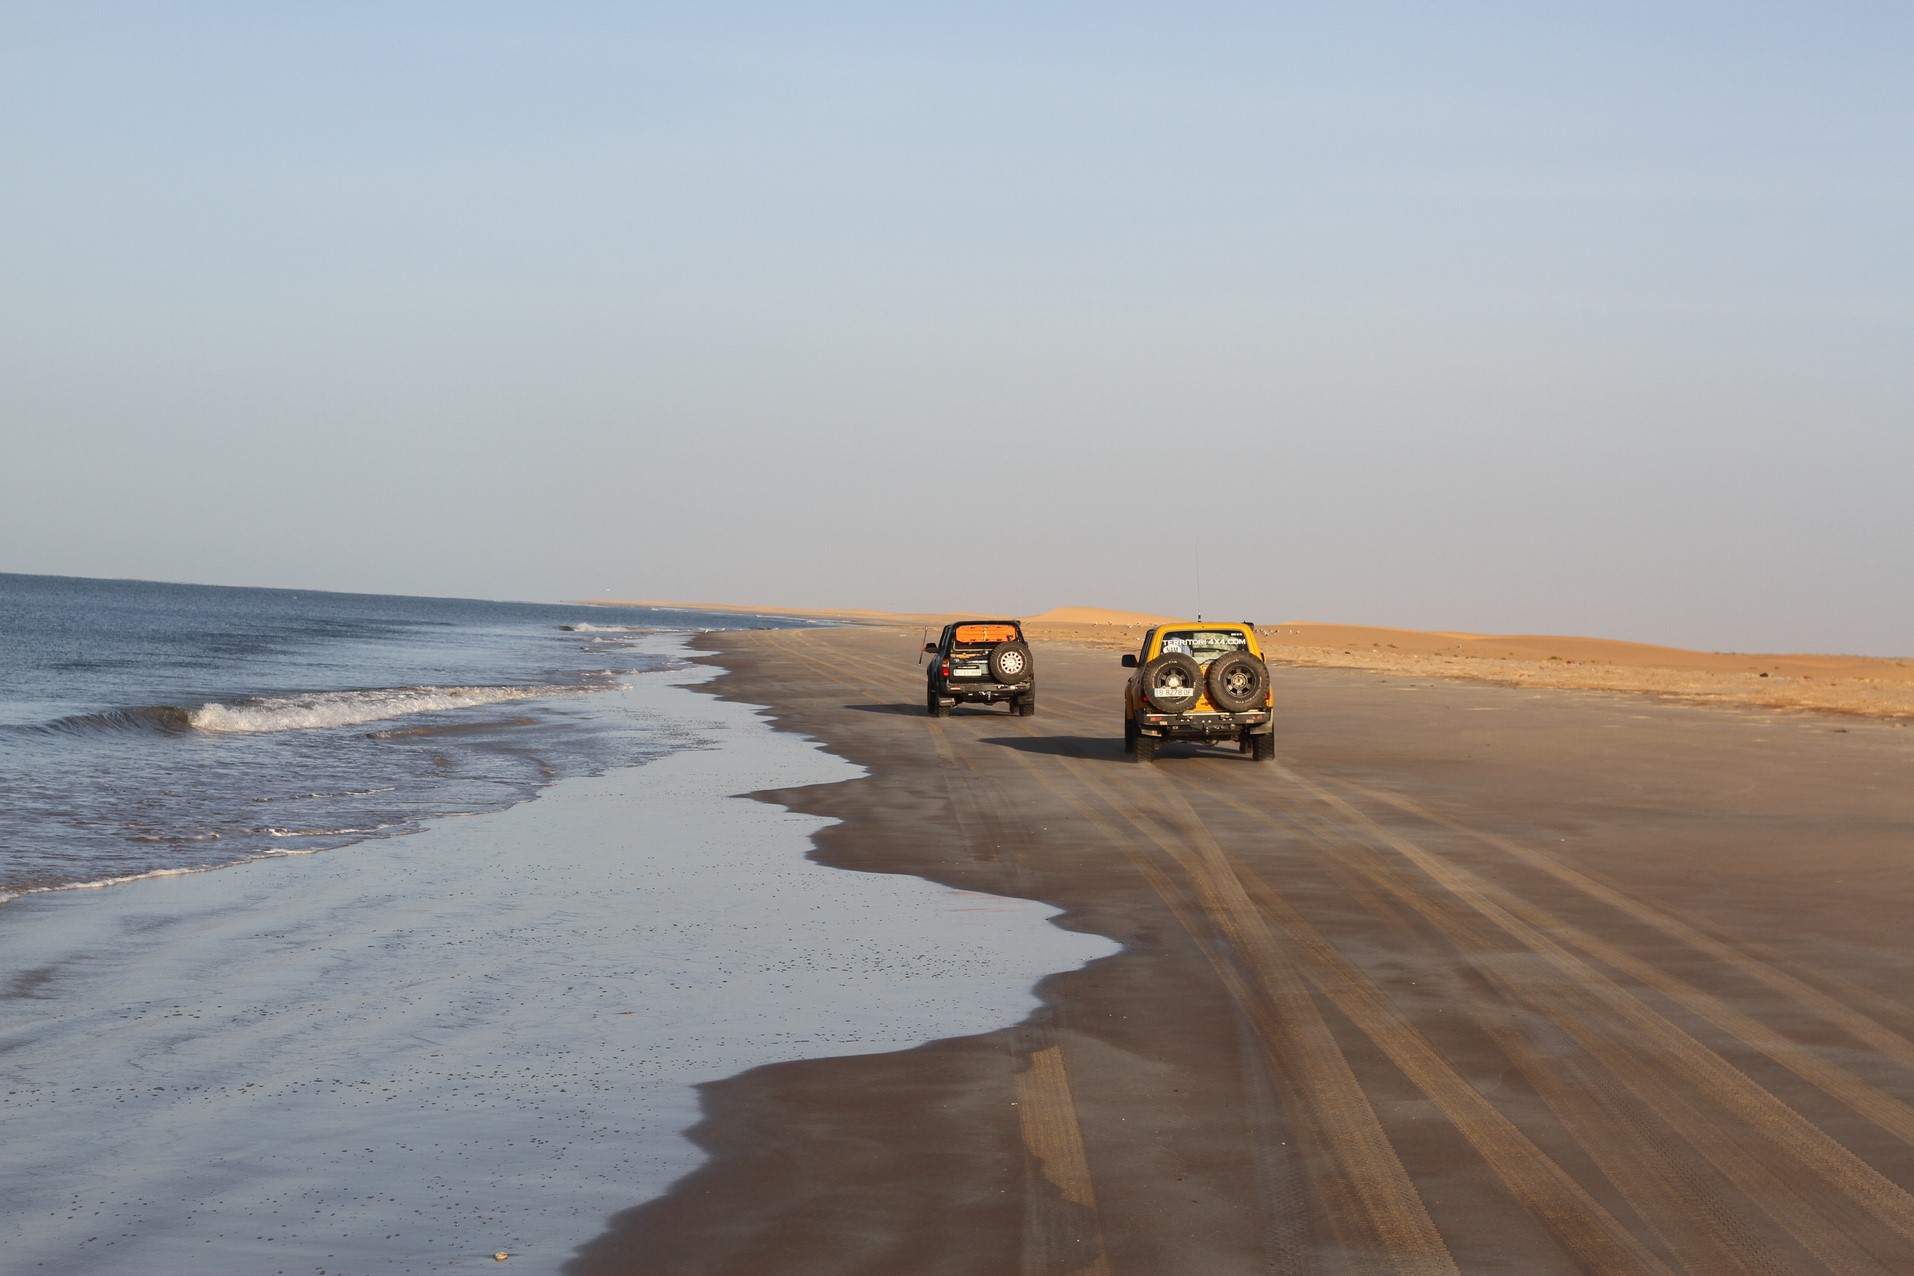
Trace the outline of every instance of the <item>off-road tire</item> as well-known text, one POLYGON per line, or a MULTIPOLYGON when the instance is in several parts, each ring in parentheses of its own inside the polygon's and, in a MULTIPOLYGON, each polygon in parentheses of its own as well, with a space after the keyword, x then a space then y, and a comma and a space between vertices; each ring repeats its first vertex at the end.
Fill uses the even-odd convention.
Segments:
POLYGON ((1193 658, 1180 652, 1165 652, 1150 660, 1141 671, 1140 685, 1144 696, 1155 710, 1162 713, 1181 713, 1194 707, 1203 692, 1203 677, 1201 668, 1193 658))
POLYGON ((1209 667, 1205 679, 1208 698, 1216 707, 1230 713, 1239 713, 1261 706, 1269 689, 1269 675, 1265 664, 1246 652, 1236 651, 1218 657, 1209 667))
POLYGON ((1025 696, 1014 703, 1014 712, 1019 716, 1025 717, 1034 716, 1036 709, 1035 697, 1025 696))
POLYGON ((942 704, 935 691, 927 691, 926 698, 927 713, 934 718, 941 718, 947 716, 948 708, 942 704))
POLYGON ((1126 755, 1134 755, 1139 732, 1134 720, 1126 716, 1123 725, 1123 750, 1126 755))
POLYGON ((1139 733, 1136 736, 1131 751, 1132 760, 1139 763, 1154 763, 1161 742, 1159 737, 1139 733))
POLYGON ((1276 754, 1274 732, 1262 734, 1252 734, 1249 738, 1251 759, 1255 761, 1274 761, 1276 754))
POLYGON ((1023 642, 1009 641, 994 646, 988 655, 988 671, 996 681, 1003 684, 1012 684, 1024 681, 1030 676, 1031 660, 1029 649, 1023 642))

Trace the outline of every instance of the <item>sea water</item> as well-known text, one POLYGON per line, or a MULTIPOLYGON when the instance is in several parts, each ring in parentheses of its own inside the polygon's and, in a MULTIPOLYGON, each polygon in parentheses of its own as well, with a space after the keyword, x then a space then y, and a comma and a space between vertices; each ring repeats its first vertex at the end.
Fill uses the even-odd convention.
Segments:
POLYGON ((609 727, 597 695, 669 660, 635 647, 648 634, 804 623, 787 619, 648 609, 585 607, 0 575, 0 901, 28 892, 102 885, 142 876, 216 868, 264 856, 307 853, 416 830, 432 818, 508 807, 558 778, 634 763, 681 746, 668 732, 644 736, 609 727))
POLYGON ((1045 906, 950 890, 915 878, 827 870, 805 857, 820 820, 733 795, 857 778, 861 771, 800 737, 772 731, 754 709, 697 694, 710 671, 687 663, 687 630, 728 618, 10 578, 14 603, 37 594, 42 636, 9 675, 9 785, 25 780, 35 800, 1 803, 18 894, 0 906, 0 1244, 10 1270, 76 1273, 440 1272, 493 1267, 500 1251, 519 1272, 554 1273, 617 1212, 666 1189, 701 1159, 681 1133, 698 1118, 696 1085, 779 1060, 887 1050, 1007 1026, 1034 1008, 1037 979, 1115 951, 1109 941, 1056 929, 1045 906), (75 695, 58 666, 87 661, 105 690, 75 695), (88 595, 121 611, 97 636, 79 614, 88 595), (328 814, 297 824, 253 811, 303 807, 328 814), (281 854, 289 832, 326 853, 281 854))

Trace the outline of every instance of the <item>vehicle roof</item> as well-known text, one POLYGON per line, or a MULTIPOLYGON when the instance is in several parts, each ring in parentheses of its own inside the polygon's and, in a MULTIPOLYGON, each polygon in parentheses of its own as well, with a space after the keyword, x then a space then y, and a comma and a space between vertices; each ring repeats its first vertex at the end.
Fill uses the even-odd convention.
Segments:
POLYGON ((1152 627, 1152 632, 1184 628, 1197 629, 1253 631, 1254 625, 1250 622, 1234 621, 1184 620, 1162 622, 1152 627))
POLYGON ((999 619, 985 618, 968 618, 960 620, 954 620, 946 623, 943 627, 947 629, 958 626, 977 625, 1007 625, 1022 628, 1019 620, 1003 618, 999 619))

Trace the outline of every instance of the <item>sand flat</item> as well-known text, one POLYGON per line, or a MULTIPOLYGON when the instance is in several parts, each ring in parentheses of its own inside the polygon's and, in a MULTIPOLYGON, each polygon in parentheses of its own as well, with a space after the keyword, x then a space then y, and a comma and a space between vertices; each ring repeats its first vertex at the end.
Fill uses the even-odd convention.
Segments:
POLYGON ((817 835, 821 862, 1037 899, 1063 909, 1057 924, 1118 939, 1121 955, 1038 985, 1044 1007, 1017 1027, 892 1054, 771 1066, 709 1088, 697 1138, 714 1159, 664 1198, 627 1212, 581 1253, 575 1272, 856 1274, 1072 1271, 1141 1276, 1172 1272, 1899 1272, 1914 1243, 1914 855, 1914 735, 1888 722, 1709 708, 1672 701, 1318 668, 1279 669, 1279 758, 1271 765, 1228 750, 1173 745, 1149 768, 1120 753, 1115 652, 1037 642, 1038 715, 962 707, 943 720, 924 716, 916 627, 712 634, 727 674, 715 686, 872 769, 868 780, 774 796, 839 821, 817 835))
MULTIPOLYGON (((1914 659, 1797 653, 1715 653, 1602 638, 1433 632, 1395 628, 1286 621, 1256 626, 1259 640, 1271 660, 1288 666, 1355 669, 1386 675, 1475 680, 1510 685, 1636 693, 1708 704, 1815 711, 1877 718, 1914 719, 1914 659)), ((1174 617, 1102 608, 1064 607, 1022 618, 1031 640, 1117 650, 1136 650, 1149 627, 1174 617)), ((630 605, 692 607, 741 613, 793 615, 852 624, 899 624, 934 627, 969 614, 909 614, 854 610, 812 610, 731 605, 648 602, 630 605)))
POLYGON ((160 1273, 248 1276, 273 1272, 387 1273, 486 1270, 555 1273, 614 1211, 664 1189, 701 1159, 679 1132, 697 1118, 697 1087, 774 1060, 898 1050, 942 1035, 1011 1024, 1036 1004, 1029 985, 1040 975, 1110 953, 1110 941, 1055 929, 1044 907, 905 878, 835 873, 807 861, 808 835, 822 820, 733 795, 774 786, 828 786, 858 777, 858 768, 763 724, 756 710, 692 692, 707 669, 644 674, 599 703, 641 733, 663 724, 692 746, 640 766, 563 780, 530 802, 402 837, 190 875, 27 897, 4 905, 1 994, 0 1271, 99 1276, 160 1273))

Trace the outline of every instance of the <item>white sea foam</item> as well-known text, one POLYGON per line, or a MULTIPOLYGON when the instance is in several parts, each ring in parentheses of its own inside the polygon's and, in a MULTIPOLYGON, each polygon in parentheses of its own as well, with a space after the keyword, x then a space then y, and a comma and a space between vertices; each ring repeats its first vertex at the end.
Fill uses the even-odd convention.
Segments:
POLYGON ((166 868, 90 881, 58 884, 53 886, 33 887, 12 891, 0 890, 0 903, 6 903, 29 896, 71 891, 100 889, 143 880, 189 875, 216 870, 220 865, 166 868))
POLYGON ((8 1001, 6 1157, 0 1157, 0 1246, 11 1269, 140 1276, 156 1271, 453 1271, 502 1250, 519 1276, 555 1276, 610 1215, 667 1188, 703 1156, 680 1132, 699 1120, 699 1085, 780 1060, 908 1049, 930 1039, 1002 1029, 1036 1007, 1035 980, 1116 950, 1111 942, 1048 925, 1054 909, 1013 899, 990 903, 909 876, 828 870, 806 855, 823 820, 735 795, 850 779, 860 771, 798 736, 773 731, 760 710, 689 691, 714 673, 691 670, 640 681, 616 706, 647 739, 665 730, 709 742, 635 768, 564 780, 533 802, 345 853, 284 859, 269 870, 212 874, 181 890, 145 886, 91 900, 45 898, 6 919, 13 967, 51 973, 43 990, 8 1001))
POLYGON ((211 733, 260 733, 357 725, 412 715, 536 698, 559 693, 557 688, 547 687, 420 687, 323 692, 297 696, 267 697, 240 703, 206 703, 187 713, 192 728, 211 733))
POLYGON ((317 799, 357 798, 395 792, 398 786, 383 786, 373 788, 327 792, 316 791, 303 794, 288 795, 284 797, 254 796, 250 801, 260 804, 287 801, 297 801, 317 799))
MULTIPOLYGON (((77 891, 93 891, 140 881, 202 874, 258 860, 317 854, 318 848, 274 847, 231 863, 162 868, 94 880, 12 890, 0 889, 0 905, 27 897, 77 891)), ((369 834, 394 827, 390 825, 379 825, 376 829, 291 831, 267 830, 273 836, 317 836, 337 833, 369 834)))

